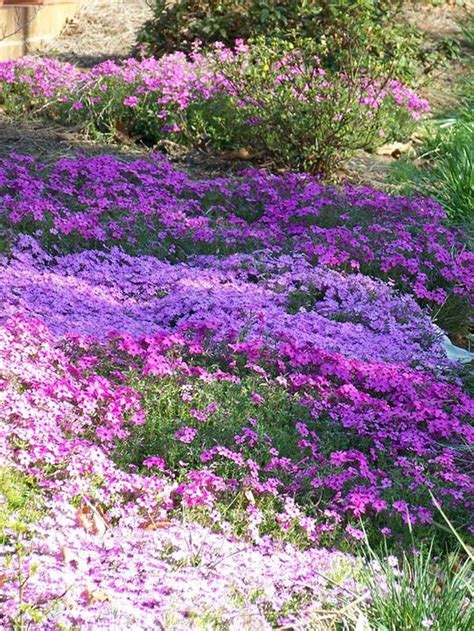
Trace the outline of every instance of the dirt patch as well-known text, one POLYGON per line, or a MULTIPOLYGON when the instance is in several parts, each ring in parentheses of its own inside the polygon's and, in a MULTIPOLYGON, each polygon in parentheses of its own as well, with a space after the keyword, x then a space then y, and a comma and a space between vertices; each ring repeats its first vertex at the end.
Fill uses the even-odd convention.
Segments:
POLYGON ((79 153, 91 155, 101 153, 114 153, 119 155, 135 157, 146 154, 140 146, 111 145, 90 140, 79 130, 64 127, 58 124, 42 120, 12 120, 0 113, 0 157, 14 153, 33 156, 40 161, 47 163, 79 153))
POLYGON ((124 160, 131 160, 149 156, 154 152, 162 155, 195 179, 211 179, 217 177, 224 177, 236 174, 243 170, 256 167, 251 163, 244 160, 226 158, 187 148, 168 142, 152 148, 132 143, 125 144, 88 138, 79 128, 75 129, 42 120, 13 120, 0 113, 0 159, 14 153, 21 155, 30 155, 41 162, 48 164, 62 158, 71 157, 79 154, 84 155, 113 154, 124 160))
MULTIPOLYGON (((112 143, 108 141, 101 142, 96 139, 88 139, 80 129, 71 129, 58 124, 35 120, 13 121, 0 114, 0 158, 13 153, 29 155, 44 163, 51 163, 59 159, 76 155, 93 155, 109 153, 119 156, 126 160, 150 156, 153 152, 160 153, 178 167, 196 179, 208 179, 231 176, 247 169, 259 168, 255 163, 235 157, 229 158, 224 154, 220 156, 193 149, 188 149, 174 143, 165 143, 153 148, 137 144, 112 143)), ((343 163, 337 175, 339 179, 357 185, 388 189, 387 179, 393 159, 386 156, 380 156, 360 150, 350 159, 343 163)))

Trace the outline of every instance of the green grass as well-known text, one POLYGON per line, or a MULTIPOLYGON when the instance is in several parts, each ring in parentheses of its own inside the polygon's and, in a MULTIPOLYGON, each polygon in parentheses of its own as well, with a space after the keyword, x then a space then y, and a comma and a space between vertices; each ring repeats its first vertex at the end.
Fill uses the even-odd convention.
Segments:
POLYGON ((473 564, 471 559, 460 553, 450 555, 444 559, 435 558, 431 546, 409 553, 403 553, 401 560, 391 556, 382 558, 371 552, 371 564, 363 570, 363 579, 370 593, 369 603, 366 615, 371 629, 379 631, 421 631, 426 628, 435 631, 469 631, 474 628, 473 585, 473 564))
POLYGON ((463 120, 469 116, 466 111, 462 111, 456 120, 449 122, 436 122, 431 127, 431 135, 422 147, 421 156, 424 166, 418 167, 412 162, 404 160, 394 164, 393 181, 402 188, 402 192, 418 194, 434 198, 442 204, 446 211, 448 217, 453 223, 465 225, 472 230, 474 223, 474 121, 463 120))
MULTIPOLYGON (((471 60, 473 50, 469 50, 470 73, 459 88, 459 105, 454 111, 440 113, 421 130, 425 138, 418 152, 418 164, 408 159, 401 160, 393 166, 392 179, 402 193, 408 194, 412 193, 432 197, 440 202, 445 209, 449 220, 466 228, 468 241, 474 233, 474 64, 471 60)), ((474 49, 474 17, 465 24, 461 24, 463 35, 463 43, 470 49, 474 49)))
POLYGON ((32 480, 24 475, 10 468, 0 468, 0 543, 4 542, 10 539, 13 534, 27 532, 29 525, 37 520, 41 514, 41 509, 36 488, 32 480))

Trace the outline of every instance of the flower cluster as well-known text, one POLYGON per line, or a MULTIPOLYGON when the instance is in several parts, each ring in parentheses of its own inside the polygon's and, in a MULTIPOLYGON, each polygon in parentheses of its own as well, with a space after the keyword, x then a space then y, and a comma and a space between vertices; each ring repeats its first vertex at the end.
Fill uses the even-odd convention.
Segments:
MULTIPOLYGON (((329 582, 333 573, 350 575, 351 559, 339 553, 313 549, 305 552, 265 539, 256 547, 225 534, 219 535, 193 524, 185 525, 167 520, 174 484, 162 476, 148 476, 120 471, 111 460, 113 439, 126 436, 126 427, 142 423, 136 393, 92 372, 90 357, 74 363, 57 347, 55 340, 39 322, 18 317, 5 321, 0 331, 0 359, 2 420, 0 426, 0 468, 15 467, 48 492, 47 516, 31 527, 31 537, 16 554, 21 555, 20 566, 8 562, 12 549, 10 545, 2 545, 0 623, 6 625, 26 607, 32 628, 134 624, 143 629, 163 623, 170 629, 194 628, 192 620, 211 615, 239 629, 239 621, 251 611, 264 628, 271 628, 265 616, 270 609, 277 614, 301 595, 301 602, 295 610, 296 620, 310 619, 318 603, 339 596, 329 582), (18 583, 24 581, 26 586, 18 601, 18 583), (253 576, 241 569, 251 564, 253 576), (303 598, 309 588, 313 598, 303 598), (220 595, 217 607, 215 596, 220 595)), ((341 579, 340 598, 353 581, 341 579)))
POLYGON ((138 337, 153 335, 157 330, 182 333, 206 329, 213 332, 214 341, 234 343, 245 333, 245 340, 258 340, 262 335, 273 350, 283 341, 289 344, 320 348, 364 361, 376 361, 424 368, 439 374, 453 369, 441 346, 439 333, 414 299, 407 295, 399 295, 388 285, 357 273, 347 275, 321 267, 312 267, 304 256, 233 255, 223 259, 211 255, 194 257, 192 263, 170 263, 151 256, 133 257, 115 248, 109 253, 91 250, 60 256, 47 254, 33 237, 22 235, 8 256, 0 257, 0 318, 22 312, 46 322, 50 330, 60 336, 74 334, 106 340, 108 335, 119 332, 138 337))
MULTIPOLYGON (((315 548, 303 552, 289 544, 278 546, 269 539, 251 547, 245 542, 213 532, 194 523, 185 524, 157 521, 148 528, 138 528, 128 524, 115 527, 96 517, 96 525, 87 512, 75 510, 59 496, 54 503, 52 514, 34 528, 35 537, 24 549, 23 572, 28 578, 23 595, 23 605, 33 612, 34 623, 25 615, 31 629, 92 628, 129 628, 137 629, 164 628, 171 631, 197 630, 211 624, 235 631, 244 628, 271 630, 275 621, 283 625, 314 623, 322 606, 329 611, 345 605, 360 591, 351 576, 356 565, 352 558, 339 552, 315 548), (40 568, 36 573, 32 568, 36 565, 40 568)), ((19 613, 17 577, 12 566, 4 576, 0 604, 0 626, 2 626, 2 608, 12 617, 19 613)))
POLYGON ((344 151, 371 144, 380 139, 377 130, 390 137, 406 130, 429 109, 427 102, 398 81, 336 72, 330 73, 320 67, 318 58, 309 52, 293 51, 271 55, 268 72, 263 71, 267 64, 258 45, 251 47, 241 43, 232 51, 216 43, 211 51, 195 49, 190 58, 182 53, 174 53, 158 59, 127 59, 120 63, 109 60, 87 71, 80 71, 67 64, 40 58, 25 58, 0 64, 0 84, 3 106, 8 112, 37 111, 66 123, 84 123, 102 132, 114 134, 118 130, 149 143, 172 139, 183 144, 205 145, 218 150, 249 144, 253 152, 264 152, 278 164, 286 160, 294 170, 306 166, 313 172, 328 170, 334 163, 333 155, 342 155, 344 151), (287 151, 279 152, 267 131, 282 120, 278 112, 282 102, 297 107, 299 114, 285 123, 298 140, 297 145, 308 155, 302 164, 293 153, 295 143, 289 142, 287 151), (307 138, 300 133, 306 120, 313 130, 307 138), (320 155, 314 163, 308 157, 316 151, 320 155), (255 84, 256 76, 264 82, 255 84))
MULTIPOLYGON (((217 43, 208 54, 196 47, 190 59, 181 51, 158 58, 127 59, 120 63, 110 60, 100 63, 89 71, 81 71, 74 66, 51 59, 38 57, 24 57, 18 60, 1 62, 0 67, 0 81, 6 89, 24 97, 29 92, 36 102, 52 99, 71 105, 77 102, 78 96, 86 101, 93 97, 96 104, 105 103, 109 100, 108 91, 119 85, 123 93, 122 103, 132 109, 150 97, 162 108, 161 118, 166 119, 170 112, 187 109, 196 99, 209 99, 217 94, 235 94, 235 87, 216 63, 231 63, 242 57, 242 68, 249 64, 249 47, 240 41, 233 51, 217 43)), ((412 89, 394 80, 389 80, 383 87, 380 81, 364 78, 360 83, 360 102, 373 110, 379 109, 386 97, 391 97, 397 105, 407 109, 416 120, 430 109, 427 101, 417 96, 412 89)), ((301 55, 294 51, 290 56, 276 63, 291 69, 291 73, 281 72, 279 82, 293 82, 293 77, 302 75, 302 65, 301 55)), ((317 74, 327 81, 327 74, 321 67, 317 74)))

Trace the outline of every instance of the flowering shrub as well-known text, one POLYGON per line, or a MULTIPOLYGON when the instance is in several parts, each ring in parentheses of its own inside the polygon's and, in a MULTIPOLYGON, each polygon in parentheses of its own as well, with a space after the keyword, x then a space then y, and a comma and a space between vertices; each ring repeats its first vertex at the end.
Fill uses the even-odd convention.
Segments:
POLYGON ((371 65, 362 68, 346 62, 340 71, 327 70, 318 54, 318 46, 311 40, 298 41, 294 44, 278 40, 258 40, 250 47, 239 47, 233 56, 211 53, 215 66, 226 79, 227 93, 213 100, 211 112, 197 108, 197 115, 191 107, 188 126, 201 126, 204 140, 222 144, 222 137, 227 145, 248 147, 256 156, 268 160, 278 167, 300 170, 315 174, 333 172, 338 166, 342 158, 359 148, 373 146, 387 138, 407 137, 414 126, 414 122, 429 110, 428 103, 419 97, 409 88, 371 65))
MULTIPOLYGON (((430 305, 441 326, 455 332, 464 326, 469 316, 469 298, 472 288, 474 258, 463 246, 456 232, 444 226, 444 210, 433 201, 390 196, 375 190, 349 187, 338 189, 322 184, 315 179, 298 175, 270 176, 262 172, 250 171, 241 178, 194 181, 162 160, 125 162, 110 156, 59 160, 50 170, 26 156, 0 160, 0 221, 9 229, 34 234, 53 255, 63 251, 73 252, 84 247, 106 249, 116 244, 129 252, 153 255, 172 261, 186 261, 190 255, 214 252, 225 254, 265 251, 272 256, 302 254, 310 263, 376 276, 415 296, 421 303, 430 305)), ((249 262, 258 277, 258 264, 249 262)))
POLYGON ((420 65, 426 69, 439 55, 433 59, 434 50, 428 55, 420 30, 404 20, 400 9, 403 2, 386 0, 272 0, 180 0, 170 3, 165 0, 153 0, 154 15, 144 26, 138 37, 139 45, 155 56, 178 50, 190 52, 196 39, 208 44, 220 41, 232 48, 239 37, 248 40, 263 36, 278 36, 287 41, 302 37, 318 42, 319 51, 324 57, 325 67, 344 67, 348 53, 359 60, 362 67, 375 58, 381 66, 395 72, 398 78, 413 80, 420 65))
POLYGON ((0 64, 0 81, 3 105, 7 112, 39 111, 65 123, 82 123, 102 132, 114 134, 117 129, 151 144, 164 139, 216 149, 247 148, 256 159, 270 159, 274 165, 307 170, 313 173, 333 170, 338 160, 351 150, 369 145, 398 133, 408 133, 412 122, 429 110, 428 104, 409 88, 379 72, 374 77, 370 76, 370 68, 335 71, 324 70, 311 42, 302 41, 297 48, 281 42, 255 44, 250 47, 240 42, 234 52, 218 44, 207 54, 196 48, 189 60, 183 53, 175 53, 158 59, 128 59, 121 63, 107 61, 86 72, 47 59, 25 58, 0 64))

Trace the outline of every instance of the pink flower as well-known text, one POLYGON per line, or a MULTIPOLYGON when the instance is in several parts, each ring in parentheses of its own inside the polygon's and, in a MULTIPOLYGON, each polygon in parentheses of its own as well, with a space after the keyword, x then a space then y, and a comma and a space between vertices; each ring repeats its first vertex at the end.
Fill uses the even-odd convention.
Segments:
POLYGON ((181 428, 175 433, 175 437, 183 443, 188 444, 192 442, 198 433, 198 430, 194 428, 185 426, 181 428))
POLYGON ((365 538, 365 533, 361 530, 352 526, 352 525, 348 524, 345 529, 346 532, 353 538, 357 540, 364 540, 365 538))
POLYGON ((148 458, 143 461, 143 465, 149 468, 156 468, 161 471, 165 471, 166 469, 166 464, 164 460, 160 457, 157 456, 153 456, 148 458))

